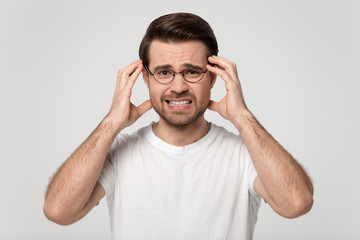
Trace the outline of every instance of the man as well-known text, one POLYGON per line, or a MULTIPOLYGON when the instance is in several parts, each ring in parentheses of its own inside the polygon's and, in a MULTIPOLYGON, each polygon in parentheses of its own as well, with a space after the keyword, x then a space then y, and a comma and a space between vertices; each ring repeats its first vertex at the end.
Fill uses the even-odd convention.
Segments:
POLYGON ((139 53, 141 59, 120 70, 111 108, 108 114, 90 136, 69 158, 60 168, 49 185, 45 198, 44 213, 50 220, 63 225, 74 223, 86 215, 106 195, 108 201, 113 239, 252 239, 261 197, 281 216, 292 218, 305 214, 311 209, 313 200, 313 188, 309 177, 292 156, 272 138, 258 122, 245 104, 235 64, 225 58, 217 56, 218 51, 216 39, 208 23, 194 14, 178 13, 162 16, 151 23, 141 43, 139 53), (141 129, 131 135, 121 134, 122 130, 132 124, 152 107, 159 115, 159 121, 141 129), (149 89, 150 99, 137 107, 130 102, 131 90, 140 73, 149 89), (233 134, 205 120, 204 113, 207 108, 217 112, 237 128, 239 135, 233 134), (227 94, 220 102, 210 101, 210 93, 218 75, 225 83, 227 94))

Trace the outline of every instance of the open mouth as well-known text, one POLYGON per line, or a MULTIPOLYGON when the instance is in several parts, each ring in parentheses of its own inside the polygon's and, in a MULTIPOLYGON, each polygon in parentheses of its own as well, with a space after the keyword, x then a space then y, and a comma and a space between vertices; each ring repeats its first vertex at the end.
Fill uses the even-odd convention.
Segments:
POLYGON ((170 106, 187 106, 191 104, 193 102, 190 100, 183 100, 179 101, 171 100, 165 100, 168 104, 170 106))

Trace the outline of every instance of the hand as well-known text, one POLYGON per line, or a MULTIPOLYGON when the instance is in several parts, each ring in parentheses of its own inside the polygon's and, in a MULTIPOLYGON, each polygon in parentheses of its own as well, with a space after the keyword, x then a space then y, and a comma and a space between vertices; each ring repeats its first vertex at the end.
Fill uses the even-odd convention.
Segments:
POLYGON ((231 121, 233 123, 244 113, 248 111, 245 102, 243 95, 241 85, 238 76, 236 64, 222 57, 216 56, 210 56, 208 59, 210 63, 215 64, 215 66, 207 65, 207 69, 212 72, 220 76, 224 80, 227 93, 225 97, 219 102, 215 102, 211 100, 208 107, 209 109, 217 112, 224 118, 231 121))
POLYGON ((133 105, 130 101, 133 86, 136 80, 143 69, 142 60, 135 61, 137 62, 132 63, 121 69, 118 73, 117 82, 115 90, 111 108, 107 116, 107 118, 114 122, 119 130, 131 125, 140 117, 147 111, 152 107, 150 100, 147 100, 143 103, 137 107, 133 105))

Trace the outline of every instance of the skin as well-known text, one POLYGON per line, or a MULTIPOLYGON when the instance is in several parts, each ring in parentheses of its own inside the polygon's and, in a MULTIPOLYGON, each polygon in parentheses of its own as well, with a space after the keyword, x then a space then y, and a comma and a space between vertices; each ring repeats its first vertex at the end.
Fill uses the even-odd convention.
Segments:
POLYGON ((246 106, 238 76, 236 65, 225 58, 216 56, 207 57, 204 44, 197 41, 190 41, 179 43, 154 41, 151 45, 149 51, 149 66, 150 71, 159 66, 170 65, 171 69, 177 72, 183 71, 186 63, 209 69, 201 81, 197 83, 188 83, 178 73, 171 84, 161 84, 155 81, 152 76, 147 74, 140 60, 130 64, 119 71, 112 104, 109 112, 100 124, 88 138, 66 161, 60 168, 49 184, 45 197, 44 212, 49 219, 59 224, 66 225, 76 222, 88 213, 106 195, 103 187, 97 182, 108 151, 116 136, 125 128, 131 125, 147 111, 153 107, 159 114, 159 121, 153 128, 154 133, 164 141, 177 146, 182 146, 195 142, 204 136, 209 131, 208 124, 204 118, 203 113, 207 108, 217 112, 224 118, 233 123, 246 144, 258 174, 254 183, 254 188, 275 211, 282 216, 289 218, 297 217, 309 211, 313 203, 313 188, 310 180, 306 173, 293 157, 262 127, 246 106), (132 87, 142 71, 144 80, 149 89, 150 99, 136 107, 130 101, 132 87), (220 102, 210 101, 210 92, 218 75, 224 81, 227 93, 220 102), (167 100, 191 100, 191 104, 184 107, 173 107, 168 104, 167 100), (208 61, 216 66, 209 66, 208 61))
MULTIPOLYGON (((203 79, 196 83, 187 83, 180 74, 176 74, 174 80, 169 84, 159 84, 153 77, 148 75, 146 71, 143 71, 143 77, 145 82, 149 89, 150 98, 153 108, 159 113, 160 119, 156 126, 156 135, 163 140, 175 146, 182 146, 190 144, 203 137, 209 130, 203 114, 209 105, 210 97, 210 91, 215 82, 216 75, 209 72, 205 73, 203 79), (191 100, 192 102, 189 106, 183 107, 172 107, 166 102, 169 100, 191 100)), ((166 43, 154 40, 151 44, 149 51, 149 59, 151 59, 149 66, 150 71, 164 65, 170 65, 170 69, 179 72, 186 69, 186 64, 190 64, 201 67, 205 71, 207 63, 206 48, 204 44, 198 41, 194 41, 183 43, 166 43)))

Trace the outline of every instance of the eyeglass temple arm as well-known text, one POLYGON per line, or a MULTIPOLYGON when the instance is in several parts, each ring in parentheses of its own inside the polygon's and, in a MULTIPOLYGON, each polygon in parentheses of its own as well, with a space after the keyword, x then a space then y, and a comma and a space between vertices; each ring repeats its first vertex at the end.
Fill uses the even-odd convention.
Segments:
POLYGON ((143 65, 146 70, 149 74, 153 76, 155 74, 151 73, 151 72, 146 65, 143 65))

